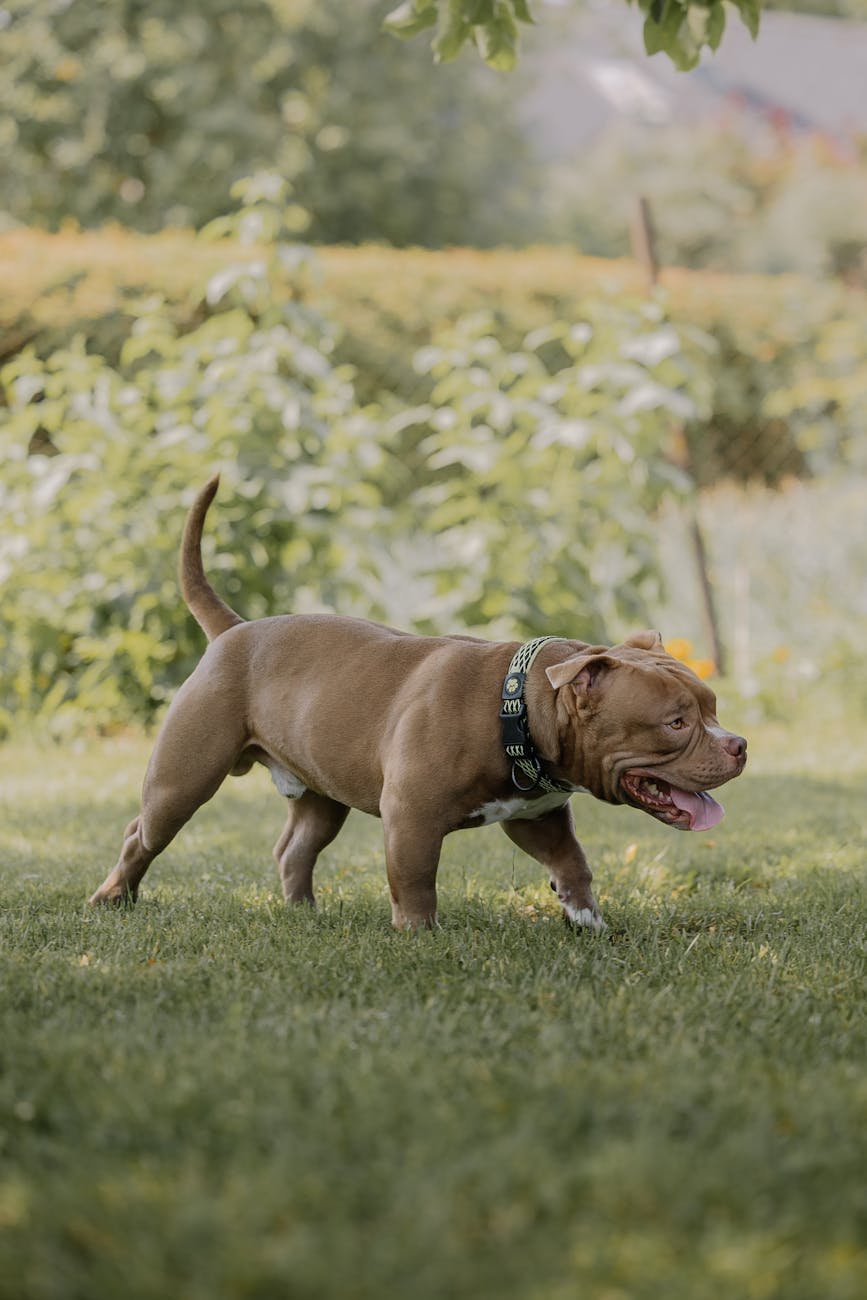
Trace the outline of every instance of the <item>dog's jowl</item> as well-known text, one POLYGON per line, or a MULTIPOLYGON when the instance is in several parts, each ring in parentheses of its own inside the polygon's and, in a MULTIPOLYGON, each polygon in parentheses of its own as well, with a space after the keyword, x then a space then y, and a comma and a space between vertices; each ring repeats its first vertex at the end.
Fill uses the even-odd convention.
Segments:
POLYGON ((326 615, 289 615, 246 622, 220 599, 205 576, 201 556, 202 528, 219 480, 213 478, 199 495, 188 516, 181 549, 180 577, 184 599, 211 642, 196 670, 178 692, 165 719, 145 775, 140 813, 126 828, 119 861, 90 902, 132 901, 151 862, 227 777, 263 763, 288 803, 288 820, 274 850, 287 901, 313 903, 313 872, 319 852, 337 835, 351 807, 382 817, 394 925, 412 928, 435 923, 436 878, 442 840, 451 831, 499 821, 510 839, 544 866, 566 914, 577 926, 604 928, 591 888, 591 871, 575 835, 569 796, 580 790, 610 803, 627 803, 680 830, 704 830, 719 822, 723 810, 708 792, 741 773, 746 762, 746 740, 718 725, 714 693, 689 669, 666 653, 658 633, 642 632, 611 648, 550 636, 526 644, 412 635, 364 620, 326 615))

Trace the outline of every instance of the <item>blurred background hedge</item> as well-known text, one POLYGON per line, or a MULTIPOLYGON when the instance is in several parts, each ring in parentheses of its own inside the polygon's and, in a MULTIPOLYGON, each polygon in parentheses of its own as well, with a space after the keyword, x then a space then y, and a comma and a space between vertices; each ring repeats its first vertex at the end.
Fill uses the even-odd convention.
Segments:
POLYGON ((556 630, 603 640, 644 622, 693 638, 705 654, 727 651, 742 687, 770 710, 823 674, 859 701, 859 645, 867 631, 867 560, 863 522, 867 458, 865 147, 854 134, 841 149, 824 137, 775 128, 748 133, 740 121, 598 135, 568 169, 530 148, 523 115, 524 70, 507 80, 472 58, 436 68, 424 43, 398 44, 380 32, 388 1, 262 0, 170 6, 163 1, 8 0, 0 12, 0 276, 0 733, 35 715, 57 732, 151 720, 198 656, 202 637, 180 606, 174 572, 182 516, 196 488, 218 467, 225 479, 205 544, 216 585, 247 616, 327 605, 433 631, 466 627, 508 637, 556 630), (627 254, 636 193, 650 199, 662 269, 655 289, 627 254), (720 644, 709 645, 707 591, 716 598, 720 644))
POLYGON ((169 226, 199 227, 230 208, 233 183, 266 167, 295 186, 288 217, 295 234, 325 242, 379 240, 430 245, 502 242, 521 227, 532 207, 532 163, 513 111, 514 85, 477 63, 436 68, 424 46, 400 45, 381 31, 388 4, 370 0, 189 0, 180 8, 170 0, 104 0, 92 5, 41 0, 8 0, 2 40, 3 76, 0 80, 0 206, 11 219, 52 228, 68 218, 89 226, 115 221, 147 233, 169 226))
MULTIPOLYGON (((670 267, 661 273, 661 286, 671 318, 709 333, 715 344, 708 418, 700 428, 688 428, 694 474, 702 485, 722 477, 773 483, 790 474, 821 472, 839 465, 864 470, 867 459, 867 406, 862 371, 867 305, 863 292, 833 279, 705 273, 670 267)), ((434 252, 365 247, 321 249, 301 293, 325 312, 336 327, 335 357, 352 365, 356 396, 363 404, 387 394, 411 404, 424 397, 428 387, 413 364, 415 350, 429 343, 435 331, 481 309, 494 313, 501 338, 514 345, 529 331, 555 320, 577 320, 586 299, 604 292, 635 300, 643 291, 641 272, 631 260, 591 259, 563 249, 434 252)), ((79 335, 91 350, 115 360, 134 325, 143 298, 158 293, 170 318, 182 333, 202 319, 201 289, 209 277, 243 257, 254 260, 262 251, 173 232, 148 241, 116 227, 96 234, 68 230, 54 239, 29 230, 10 233, 0 244, 0 269, 6 288, 0 316, 7 358, 28 344, 42 355, 79 335)))
MULTIPOLYGON (((610 637, 674 608, 678 630, 701 628, 686 545, 664 554, 679 525, 664 509, 709 483, 773 484, 864 470, 867 417, 861 351, 867 316, 862 295, 841 285, 669 271, 657 300, 643 299, 633 264, 597 262, 561 252, 429 253, 378 249, 336 250, 314 257, 289 238, 280 179, 266 176, 240 186, 241 210, 201 235, 146 240, 120 231, 50 237, 21 232, 6 238, 10 356, 0 374, 8 409, 0 431, 2 708, 0 723, 10 729, 16 716, 41 716, 55 731, 152 717, 201 652, 201 635, 180 607, 174 572, 182 515, 203 478, 220 467, 225 483, 207 538, 207 563, 219 588, 246 616, 330 606, 436 631, 463 625, 507 637, 565 627, 591 639, 610 637), (14 304, 15 279, 47 286, 28 309, 14 304)), ((857 627, 865 584, 856 533, 834 562, 855 584, 846 602, 845 628, 857 627)), ((813 663, 849 654, 838 610, 810 648, 813 663)), ((770 535, 765 556, 740 554, 740 571, 760 573, 781 563, 770 535)), ((796 603, 828 595, 828 571, 803 557, 812 581, 796 603)), ((793 630, 784 592, 762 644, 793 630)), ((706 503, 712 546, 734 508, 730 500, 720 520, 706 503)), ((789 529, 818 521, 809 494, 789 529)), ((826 493, 822 507, 829 534, 841 505, 826 493)))
MULTIPOLYGON (((0 221, 55 228, 69 219, 90 227, 113 221, 147 234, 171 227, 198 228, 228 209, 233 182, 267 167, 293 186, 288 218, 295 234, 317 244, 383 242, 396 247, 565 243, 593 256, 628 255, 631 200, 637 191, 652 200, 664 263, 744 271, 840 275, 865 283, 867 235, 862 217, 867 201, 867 144, 853 132, 847 143, 746 120, 705 121, 666 129, 613 126, 588 143, 577 161, 550 161, 533 144, 524 119, 529 66, 505 77, 471 57, 435 67, 423 40, 398 44, 381 31, 390 0, 192 0, 180 10, 168 0, 102 0, 97 6, 42 0, 7 0, 3 10, 0 104, 0 221)), ((533 36, 537 49, 571 36, 546 13, 533 36)), ((812 0, 810 11, 861 13, 862 0, 828 5, 812 0)))

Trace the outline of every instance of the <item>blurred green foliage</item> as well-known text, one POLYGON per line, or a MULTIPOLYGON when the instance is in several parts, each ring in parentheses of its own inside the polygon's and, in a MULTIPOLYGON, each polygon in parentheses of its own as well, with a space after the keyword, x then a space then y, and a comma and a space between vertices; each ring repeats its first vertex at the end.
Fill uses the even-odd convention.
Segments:
POLYGON ((0 540, 1 726, 17 712, 41 715, 56 728, 77 725, 82 712, 94 726, 150 717, 195 661, 202 639, 181 609, 174 573, 181 520, 194 491, 216 467, 225 474, 224 499, 209 531, 207 563, 221 592, 248 618, 324 605, 380 617, 400 606, 404 621, 451 631, 456 624, 527 636, 557 627, 596 636, 618 621, 645 620, 660 579, 648 535, 647 512, 682 479, 670 462, 676 426, 707 411, 708 375, 692 354, 711 345, 696 335, 688 349, 657 306, 637 308, 613 300, 588 303, 580 321, 551 325, 507 351, 484 320, 468 320, 433 340, 414 360, 430 398, 421 408, 384 392, 377 407, 360 405, 347 367, 335 363, 335 328, 310 304, 310 253, 289 239, 284 181, 264 173, 236 186, 241 211, 204 229, 198 240, 231 235, 256 252, 211 276, 193 324, 184 331, 156 295, 129 306, 135 322, 114 366, 78 339, 44 357, 26 348, 0 372, 9 408, 0 430, 0 510, 7 525, 0 540), (392 588, 417 583, 405 596, 392 588))
POLYGON ((333 362, 334 330, 302 297, 307 253, 286 241, 278 219, 283 182, 268 176, 243 185, 240 233, 255 231, 267 250, 265 256, 215 274, 206 287, 200 324, 182 334, 159 298, 142 299, 116 367, 87 350, 81 338, 43 359, 28 348, 1 372, 10 408, 0 431, 0 508, 5 524, 0 544, 2 689, 0 707, 41 713, 62 727, 65 714, 82 707, 96 726, 150 713, 199 657, 202 637, 179 609, 175 571, 183 508, 210 469, 222 469, 227 491, 208 536, 219 551, 211 566, 227 599, 243 598, 244 612, 252 617, 305 604, 304 583, 310 583, 312 599, 339 602, 359 593, 376 552, 371 511, 378 499, 368 483, 379 457, 374 427, 357 407, 349 375, 333 362), (339 516, 339 532, 327 525, 339 516))
MULTIPOLYGON (((667 269, 662 277, 668 311, 676 326, 695 326, 713 337, 717 348, 708 377, 712 389, 708 418, 685 427, 692 473, 702 486, 727 478, 777 483, 782 477, 864 465, 867 446, 863 349, 867 311, 863 292, 835 281, 817 282, 793 276, 734 276, 667 269)), ((554 322, 580 320, 589 300, 607 294, 633 299, 641 294, 641 277, 633 263, 592 260, 561 249, 434 252, 367 247, 320 250, 321 283, 311 279, 305 292, 338 327, 333 358, 353 366, 356 402, 381 404, 389 394, 401 408, 428 401, 432 380, 413 366, 414 353, 469 314, 494 312, 496 336, 509 351, 520 347, 525 334, 554 322)), ((66 343, 76 331, 86 334, 89 348, 115 361, 139 311, 138 298, 160 292, 175 328, 186 330, 202 318, 197 285, 209 275, 223 271, 241 254, 254 260, 258 251, 224 241, 210 242, 179 233, 146 240, 114 230, 92 235, 70 232, 53 236, 19 230, 0 241, 0 271, 5 281, 5 355, 13 355, 27 338, 42 357, 66 343), (33 298, 33 286, 43 286, 43 295, 33 298)))
MULTIPOLYGON (((422 43, 398 44, 381 30, 389 0, 192 0, 180 10, 168 0, 105 0, 88 5, 60 0, 7 0, 0 12, 0 222, 57 227, 70 219, 90 228, 113 220, 148 233, 170 226, 199 227, 227 209, 232 182, 265 167, 294 186, 285 218, 295 236, 326 243, 384 241, 399 246, 497 245, 560 240, 605 257, 629 251, 629 214, 637 192, 652 201, 663 263, 775 272, 782 269, 866 279, 865 236, 858 217, 867 203, 867 162, 836 156, 830 146, 710 126, 683 131, 609 132, 582 153, 580 165, 552 167, 535 156, 521 117, 521 81, 499 75, 473 59, 436 68, 422 43)), ((463 0, 447 10, 455 22, 486 7, 463 0)), ((436 6, 422 0, 412 10, 436 17, 436 6)), ((487 20, 478 14, 470 29, 479 36, 487 20)), ((709 14, 716 8, 693 4, 694 13, 709 14)))
MULTIPOLYGON (((518 61, 521 25, 533 23, 540 15, 540 5, 528 0, 402 0, 386 18, 386 28, 404 40, 431 32, 431 48, 438 63, 453 60, 465 46, 473 45, 485 62, 500 70, 513 70, 518 61)), ((647 54, 665 53, 681 71, 695 67, 705 49, 717 50, 724 36, 727 19, 735 11, 754 39, 758 34, 762 9, 771 8, 835 16, 862 18, 867 14, 866 0, 729 0, 729 10, 722 0, 625 0, 639 8, 644 16, 644 43, 647 54)))
MULTIPOLYGON (((641 304, 623 289, 605 293, 577 258, 585 289, 569 289, 560 260, 545 252, 521 256, 518 282, 515 255, 460 255, 460 288, 433 256, 372 250, 341 254, 341 274, 324 289, 309 251, 293 242, 283 179, 266 173, 236 187, 241 210, 185 242, 192 264, 213 254, 213 272, 199 297, 144 291, 117 300, 124 307, 58 344, 55 330, 14 354, 0 374, 7 407, 0 429, 0 710, 0 727, 9 728, 14 713, 39 714, 57 729, 150 718, 202 649, 201 635, 182 609, 174 573, 180 528, 193 492, 215 468, 223 469, 224 488, 206 534, 206 562, 220 591, 247 617, 326 606, 446 632, 469 626, 493 635, 529 635, 556 630, 603 640, 631 624, 653 622, 661 598, 662 566, 653 531, 655 506, 696 482, 867 469, 867 406, 863 356, 867 311, 862 294, 798 280, 681 279, 661 301, 641 304), (102 345, 108 323, 115 329, 110 349, 102 345)), ((181 278, 158 257, 155 280, 175 286, 181 278)))
POLYGON ((556 321, 529 334, 516 348, 505 347, 495 321, 485 314, 465 318, 416 355, 415 368, 433 380, 429 403, 400 414, 394 425, 403 437, 414 428, 425 436, 414 444, 415 457, 402 455, 412 507, 435 539, 436 598, 427 605, 434 626, 467 625, 508 636, 516 626, 537 633, 551 627, 576 628, 589 640, 601 640, 631 624, 647 622, 660 595, 661 577, 653 535, 653 513, 664 496, 686 492, 691 482, 674 462, 676 432, 685 422, 708 416, 707 358, 715 349, 707 335, 674 328, 658 304, 635 304, 625 299, 586 300, 578 322, 556 321))
POLYGON ((515 88, 480 65, 434 69, 424 48, 400 47, 380 30, 387 4, 376 0, 191 0, 179 7, 170 0, 104 0, 91 4, 47 0, 7 0, 0 14, 0 212, 15 220, 54 227, 67 217, 89 226, 115 220, 149 233, 167 225, 199 226, 227 209, 232 182, 266 166, 295 185, 295 203, 287 213, 295 234, 326 241, 381 239, 398 244, 497 243, 521 225, 533 192, 532 174, 520 133, 510 125, 515 88))
MULTIPOLYGON (((437 61, 448 61, 456 57, 465 45, 473 44, 484 61, 500 70, 513 70, 518 57, 519 25, 533 23, 536 7, 526 0, 403 0, 386 19, 386 27, 399 37, 410 38, 433 29, 432 48, 437 61)), ((634 0, 644 15, 644 41, 647 54, 664 52, 678 68, 687 69, 695 66, 704 48, 716 49, 723 37, 727 14, 722 0, 634 0)), ((731 7, 736 10, 752 35, 757 36, 762 0, 730 0, 731 7)))
POLYGON ((867 141, 843 147, 821 137, 799 138, 769 130, 750 132, 738 121, 659 130, 610 129, 581 158, 581 166, 557 165, 543 194, 548 211, 540 219, 551 238, 575 243, 586 252, 604 256, 628 255, 635 194, 643 194, 650 203, 661 264, 760 273, 796 272, 820 278, 837 276, 852 284, 867 286, 867 233, 862 216, 867 207, 867 141))

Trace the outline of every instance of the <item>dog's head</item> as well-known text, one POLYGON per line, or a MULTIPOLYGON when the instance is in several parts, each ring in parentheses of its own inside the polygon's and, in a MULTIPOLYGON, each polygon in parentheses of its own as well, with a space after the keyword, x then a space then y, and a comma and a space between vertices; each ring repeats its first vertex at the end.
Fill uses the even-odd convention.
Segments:
POLYGON ((658 632, 641 632, 614 647, 590 647, 567 660, 546 669, 548 679, 556 691, 561 743, 561 762, 576 782, 607 802, 628 803, 679 829, 706 830, 720 822, 724 809, 706 792, 742 773, 746 760, 746 739, 719 726, 714 693, 693 671, 665 651, 658 632))

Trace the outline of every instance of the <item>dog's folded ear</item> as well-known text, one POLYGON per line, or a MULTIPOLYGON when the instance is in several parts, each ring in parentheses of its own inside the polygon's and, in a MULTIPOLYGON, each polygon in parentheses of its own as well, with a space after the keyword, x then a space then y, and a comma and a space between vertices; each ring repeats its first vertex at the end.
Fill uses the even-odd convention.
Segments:
MULTIPOLYGON (((618 656, 618 646, 611 649, 597 647, 581 653, 546 669, 546 674, 552 686, 556 689, 571 683, 578 694, 585 694, 598 684, 606 673, 623 664, 624 660, 618 656)), ((658 651, 664 648, 661 634, 654 630, 635 632, 624 640, 623 647, 652 651, 658 651)))
POLYGON ((647 630, 634 633, 625 639, 623 643, 625 646, 647 650, 659 650, 663 649, 663 640, 661 635, 658 631, 652 630, 647 630))
POLYGON ((550 684, 556 689, 571 683, 578 694, 585 694, 598 684, 603 675, 617 666, 618 661, 605 651, 585 652, 545 669, 550 684))

